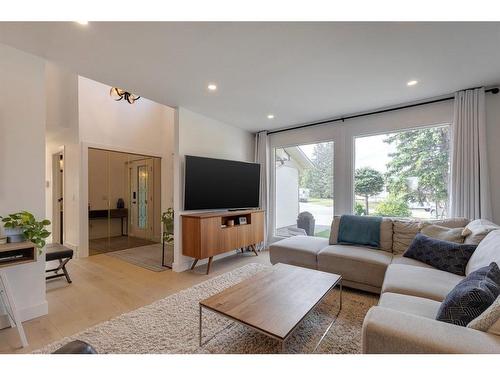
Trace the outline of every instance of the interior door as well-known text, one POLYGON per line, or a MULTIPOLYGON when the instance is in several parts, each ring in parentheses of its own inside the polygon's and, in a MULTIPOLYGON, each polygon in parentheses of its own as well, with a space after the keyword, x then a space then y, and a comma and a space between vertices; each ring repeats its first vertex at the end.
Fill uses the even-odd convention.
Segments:
POLYGON ((153 161, 150 157, 140 160, 132 161, 129 168, 130 184, 130 206, 131 210, 130 219, 130 235, 136 237, 150 239, 153 234, 153 213, 154 207, 153 196, 154 178, 153 161))

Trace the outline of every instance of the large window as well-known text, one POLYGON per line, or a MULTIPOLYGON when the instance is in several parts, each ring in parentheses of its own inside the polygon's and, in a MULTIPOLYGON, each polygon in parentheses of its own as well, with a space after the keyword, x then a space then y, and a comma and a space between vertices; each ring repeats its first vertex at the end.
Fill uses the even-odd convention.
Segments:
POLYGON ((333 189, 333 142, 316 143, 275 148, 275 182, 276 186, 275 195, 275 235, 282 237, 297 235, 304 235, 324 237, 328 238, 334 210, 333 189))
POLYGON ((448 216, 448 189, 450 162, 450 147, 449 126, 439 126, 385 134, 355 138, 354 205, 354 213, 358 215, 374 215, 399 217, 444 218, 448 216))

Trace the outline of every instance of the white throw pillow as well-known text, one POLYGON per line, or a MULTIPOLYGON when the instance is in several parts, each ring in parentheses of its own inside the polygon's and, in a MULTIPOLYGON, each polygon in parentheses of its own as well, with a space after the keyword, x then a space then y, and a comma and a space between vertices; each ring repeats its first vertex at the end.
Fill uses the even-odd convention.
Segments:
POLYGON ((462 232, 462 234, 465 238, 464 244, 470 244, 477 245, 492 231, 500 228, 499 226, 487 220, 483 219, 478 219, 472 221, 466 225, 462 232))
POLYGON ((490 333, 497 335, 500 335, 500 295, 483 313, 469 323, 466 327, 490 333))
POLYGON ((491 262, 495 262, 500 266, 500 230, 494 230, 489 233, 479 244, 469 260, 466 267, 466 276, 482 267, 488 266, 491 262))

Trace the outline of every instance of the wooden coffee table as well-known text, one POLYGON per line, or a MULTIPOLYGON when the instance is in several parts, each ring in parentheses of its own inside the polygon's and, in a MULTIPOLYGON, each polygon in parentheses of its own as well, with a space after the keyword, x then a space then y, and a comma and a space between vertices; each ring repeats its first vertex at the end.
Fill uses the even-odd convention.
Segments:
MULTIPOLYGON (((280 342, 282 351, 284 351, 286 341, 292 334, 302 320, 338 285, 340 290, 339 301, 339 313, 342 307, 342 277, 338 275, 285 264, 277 264, 272 267, 257 274, 223 291, 204 300, 199 303, 199 332, 200 346, 204 345, 202 339, 203 308, 222 315, 234 321, 252 328, 280 342)), ((314 349, 315 351, 330 329, 336 319, 337 314, 329 325, 314 349)))

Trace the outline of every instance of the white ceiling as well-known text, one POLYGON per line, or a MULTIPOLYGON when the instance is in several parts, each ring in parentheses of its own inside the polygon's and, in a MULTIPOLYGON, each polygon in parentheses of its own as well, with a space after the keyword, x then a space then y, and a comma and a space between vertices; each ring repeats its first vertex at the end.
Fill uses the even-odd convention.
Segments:
POLYGON ((500 23, 195 23, 91 22, 86 26, 70 22, 60 23, 45 22, 41 23, 0 23, 0 42, 60 63, 84 76, 111 85, 125 88, 163 104, 183 107, 248 130, 274 129, 446 94, 462 88, 500 83, 500 23), (209 94, 206 87, 209 82, 217 83, 218 91, 209 94), (420 81, 418 85, 408 88, 405 83, 412 78, 420 81), (276 115, 274 120, 267 120, 268 113, 276 115))

